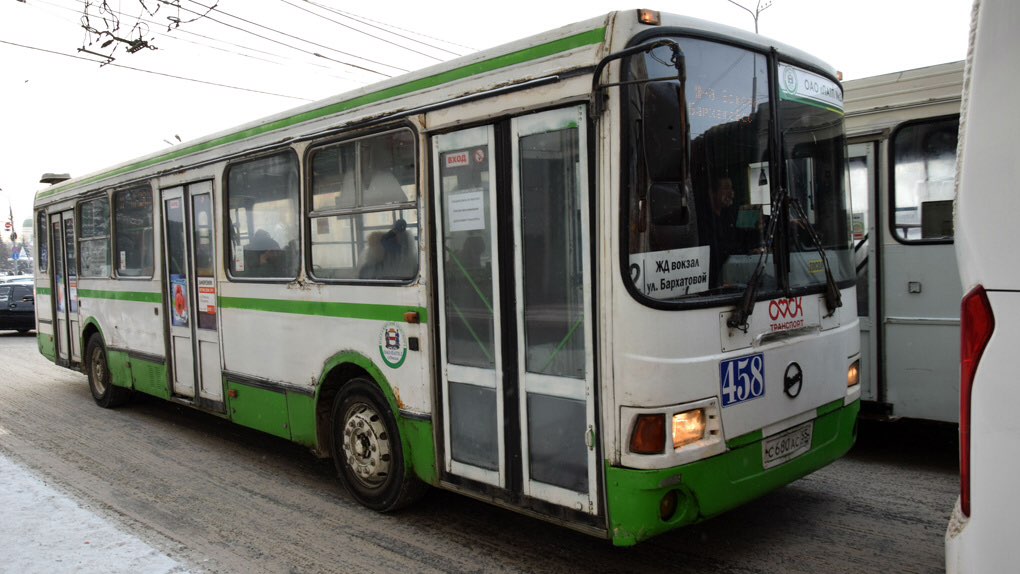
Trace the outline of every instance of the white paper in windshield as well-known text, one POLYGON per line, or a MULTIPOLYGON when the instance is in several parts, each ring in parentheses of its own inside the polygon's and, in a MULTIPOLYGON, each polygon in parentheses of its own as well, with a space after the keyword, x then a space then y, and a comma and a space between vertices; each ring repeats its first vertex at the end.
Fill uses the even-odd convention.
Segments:
POLYGON ((640 292, 654 299, 666 299, 706 291, 709 287, 710 246, 699 246, 690 248, 631 254, 630 259, 630 273, 632 281, 640 292))

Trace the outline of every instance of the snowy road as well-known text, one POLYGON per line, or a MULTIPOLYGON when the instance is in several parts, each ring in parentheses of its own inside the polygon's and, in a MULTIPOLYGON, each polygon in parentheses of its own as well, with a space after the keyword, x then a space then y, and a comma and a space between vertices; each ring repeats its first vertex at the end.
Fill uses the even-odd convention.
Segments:
POLYGON ((7 488, 0 513, 0 571, 99 572, 102 565, 139 560, 135 572, 575 572, 814 573, 942 572, 942 536, 957 490, 954 434, 942 428, 913 425, 864 425, 859 444, 846 459, 740 509, 702 524, 662 536, 631 549, 616 549, 605 542, 449 493, 432 491, 418 504, 396 515, 379 515, 357 505, 335 482, 330 462, 317 460, 299 446, 152 398, 110 412, 92 403, 84 376, 52 365, 37 353, 34 337, 0 331, 0 478, 7 488), (40 526, 46 531, 71 522, 89 524, 84 540, 72 532, 59 543, 90 548, 76 552, 73 565, 45 549, 55 543, 38 537, 19 545, 18 536, 40 526), (7 511, 40 494, 30 488, 52 486, 41 518, 7 511), (35 485, 12 496, 9 484, 24 480, 35 485))

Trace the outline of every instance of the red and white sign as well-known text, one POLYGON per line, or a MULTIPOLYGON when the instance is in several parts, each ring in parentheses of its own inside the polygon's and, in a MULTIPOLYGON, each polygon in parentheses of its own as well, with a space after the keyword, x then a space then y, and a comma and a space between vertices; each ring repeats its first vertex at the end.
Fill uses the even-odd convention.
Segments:
POLYGON ((789 298, 775 299, 769 302, 768 314, 771 321, 770 326, 771 331, 781 331, 803 327, 805 324, 805 314, 802 297, 789 298))
POLYGON ((199 302, 199 311, 209 314, 216 314, 217 302, 215 282, 214 278, 203 278, 198 278, 199 302))
POLYGON ((456 152, 448 153, 445 158, 445 164, 447 168, 460 167, 469 166, 469 157, 467 151, 462 151, 460 152, 456 152))
POLYGON ((9 221, 8 221, 4 223, 4 228, 6 231, 10 231, 12 228, 12 223, 9 221))

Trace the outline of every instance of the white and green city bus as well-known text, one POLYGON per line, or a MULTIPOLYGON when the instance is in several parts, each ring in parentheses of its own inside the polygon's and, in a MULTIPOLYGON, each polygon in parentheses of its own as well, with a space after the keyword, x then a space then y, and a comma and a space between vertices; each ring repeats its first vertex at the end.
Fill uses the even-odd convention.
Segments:
POLYGON ((57 364, 87 372, 92 395, 102 407, 115 407, 137 391, 199 409, 306 446, 333 460, 350 495, 373 510, 394 510, 414 500, 430 484, 628 545, 726 511, 828 464, 851 448, 859 404, 859 343, 845 174, 842 92, 830 67, 804 53, 755 35, 698 20, 648 11, 625 11, 575 24, 254 122, 45 189, 37 194, 39 349, 57 364))

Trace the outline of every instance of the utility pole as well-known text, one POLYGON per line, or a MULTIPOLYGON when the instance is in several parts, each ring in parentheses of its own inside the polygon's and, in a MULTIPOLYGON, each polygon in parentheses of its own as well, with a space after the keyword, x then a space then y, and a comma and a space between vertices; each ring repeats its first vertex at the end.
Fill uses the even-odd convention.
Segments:
POLYGON ((754 25, 755 33, 758 34, 758 22, 760 14, 765 10, 772 5, 772 0, 766 1, 762 6, 762 0, 758 0, 754 11, 740 4, 734 0, 727 0, 731 3, 748 12, 752 17, 754 21, 754 25))

